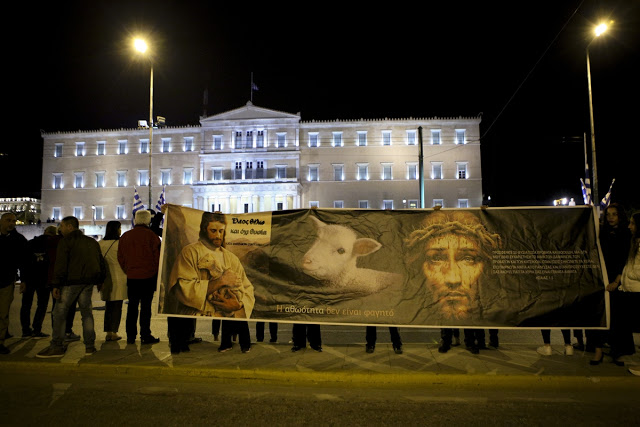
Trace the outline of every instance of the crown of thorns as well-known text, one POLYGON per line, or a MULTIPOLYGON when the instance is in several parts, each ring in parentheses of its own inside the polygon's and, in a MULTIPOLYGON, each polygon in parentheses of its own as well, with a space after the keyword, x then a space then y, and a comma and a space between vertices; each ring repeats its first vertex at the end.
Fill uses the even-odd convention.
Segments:
POLYGON ((434 223, 420 229, 414 230, 406 240, 407 246, 411 248, 420 243, 422 243, 434 237, 445 234, 455 234, 469 236, 477 239, 483 248, 492 249, 496 249, 500 247, 501 243, 501 238, 499 234, 492 234, 481 224, 471 224, 458 221, 448 221, 440 223, 434 223))

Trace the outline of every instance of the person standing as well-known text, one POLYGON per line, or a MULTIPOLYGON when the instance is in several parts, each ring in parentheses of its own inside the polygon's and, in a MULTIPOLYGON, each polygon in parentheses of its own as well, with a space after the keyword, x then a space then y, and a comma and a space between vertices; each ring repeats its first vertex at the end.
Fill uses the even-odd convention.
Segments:
POLYGON ((61 221, 60 230, 64 237, 58 245, 53 282, 53 297, 59 300, 54 309, 53 315, 52 338, 50 346, 38 353, 35 357, 44 358, 63 357, 67 348, 64 344, 66 320, 69 308, 77 303, 80 308, 83 330, 83 337, 86 350, 85 354, 90 355, 96 352, 94 322, 92 311, 92 302, 93 286, 102 284, 106 275, 106 268, 99 245, 93 238, 84 235, 80 229, 78 219, 70 215, 61 221))
POLYGON ((18 269, 23 275, 27 253, 27 239, 15 230, 16 220, 16 215, 11 212, 6 212, 0 218, 0 261, 0 303, 0 354, 9 354, 10 350, 3 344, 8 335, 10 307, 14 297, 14 290, 18 269))
POLYGON ((106 341, 117 341, 121 339, 118 333, 122 315, 123 300, 127 299, 127 277, 120 265, 117 258, 119 245, 119 241, 121 234, 121 223, 118 221, 109 221, 106 226, 104 238, 99 243, 100 247, 107 266, 107 275, 104 283, 100 289, 102 299, 105 303, 104 326, 104 332, 106 332, 106 341))
POLYGON ((301 324, 295 323, 292 328, 293 342, 292 352, 296 352, 302 349, 306 348, 307 339, 311 348, 318 352, 322 352, 321 328, 319 324, 301 324))
MULTIPOLYGON (((372 353, 374 352, 377 339, 377 326, 367 326, 365 339, 366 339, 366 353, 372 353)), ((400 335, 397 327, 389 327, 390 336, 393 348, 396 354, 402 354, 402 343, 400 335)))
POLYGON ((28 267, 24 275, 26 278, 26 283, 21 283, 20 287, 20 291, 22 295, 22 305, 20 311, 20 318, 22 329, 22 338, 28 338, 33 337, 37 339, 50 336, 42 332, 42 326, 48 306, 49 300, 48 277, 50 260, 47 251, 47 243, 49 238, 56 235, 57 229, 54 225, 46 228, 43 234, 35 237, 27 243, 28 255, 28 267), (37 305, 33 320, 31 320, 31 311, 34 295, 37 295, 37 305))
POLYGON ((151 305, 156 286, 158 272, 161 240, 149 227, 151 219, 151 213, 147 210, 141 210, 136 212, 134 220, 134 227, 120 236, 117 259, 127 278, 127 292, 129 300, 126 321, 127 344, 134 344, 138 333, 137 326, 139 313, 140 335, 142 344, 154 344, 160 342, 159 338, 152 336, 150 327, 151 319, 151 305))
MULTIPOLYGON (((264 342, 264 332, 265 322, 256 322, 256 342, 264 342)), ((269 322, 270 342, 273 343, 277 342, 278 327, 278 323, 274 322, 269 322)))
POLYGON ((459 340, 460 333, 460 329, 446 328, 441 328, 441 340, 440 345, 438 348, 438 353, 445 353, 449 351, 452 346, 456 346, 460 345, 460 338, 459 340))

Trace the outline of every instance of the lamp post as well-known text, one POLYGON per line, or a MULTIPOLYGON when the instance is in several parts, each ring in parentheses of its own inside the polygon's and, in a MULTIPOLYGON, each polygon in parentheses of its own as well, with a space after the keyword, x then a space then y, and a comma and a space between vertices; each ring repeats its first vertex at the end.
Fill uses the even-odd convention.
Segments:
POLYGON ((590 129, 591 137, 593 181, 592 189, 594 204, 598 207, 600 200, 598 194, 597 164, 596 161, 596 150, 594 126, 593 107, 591 82, 590 61, 589 48, 592 42, 607 30, 607 24, 600 24, 595 29, 595 36, 589 43, 586 48, 586 60, 588 83, 589 106, 590 118, 590 129))
MULTIPOLYGON (((148 146, 149 160, 148 181, 149 201, 148 208, 152 208, 152 149, 153 127, 153 65, 151 62, 150 71, 150 90, 149 113, 149 121, 148 125, 149 129, 149 141, 148 146)), ((147 43, 141 39, 134 39, 134 46, 137 51, 143 54, 147 51, 148 47, 147 43)))

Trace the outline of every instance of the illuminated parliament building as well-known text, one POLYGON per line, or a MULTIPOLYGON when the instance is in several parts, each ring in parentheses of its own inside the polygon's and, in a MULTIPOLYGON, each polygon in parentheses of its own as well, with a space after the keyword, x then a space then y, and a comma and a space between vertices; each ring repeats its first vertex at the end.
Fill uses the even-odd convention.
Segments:
POLYGON ((380 209, 405 209, 421 207, 421 181, 424 189, 424 207, 479 207, 482 203, 481 159, 479 136, 480 117, 453 117, 304 121, 299 113, 293 114, 260 107, 248 102, 246 106, 200 119, 200 126, 153 127, 151 145, 149 139, 149 129, 143 127, 124 129, 42 133, 44 147, 41 206, 41 218, 58 221, 66 216, 75 215, 83 225, 105 224, 108 220, 131 220, 135 188, 145 206, 154 207, 163 189, 168 203, 209 211, 236 213, 311 208, 380 209), (149 168, 151 158, 152 198, 149 204, 149 168))

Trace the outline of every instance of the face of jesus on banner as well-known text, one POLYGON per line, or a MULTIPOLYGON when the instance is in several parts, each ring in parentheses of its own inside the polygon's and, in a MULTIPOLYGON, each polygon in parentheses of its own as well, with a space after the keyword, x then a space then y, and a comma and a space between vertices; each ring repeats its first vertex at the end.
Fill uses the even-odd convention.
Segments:
POLYGON ((468 237, 451 233, 432 238, 425 244, 425 260, 422 269, 426 279, 425 283, 433 297, 435 303, 443 317, 449 319, 465 319, 475 310, 480 278, 484 269, 484 261, 481 257, 477 241, 468 237))
POLYGON ((207 233, 207 237, 213 246, 217 248, 221 247, 223 242, 226 225, 221 222, 215 221, 208 224, 206 229, 207 233))

